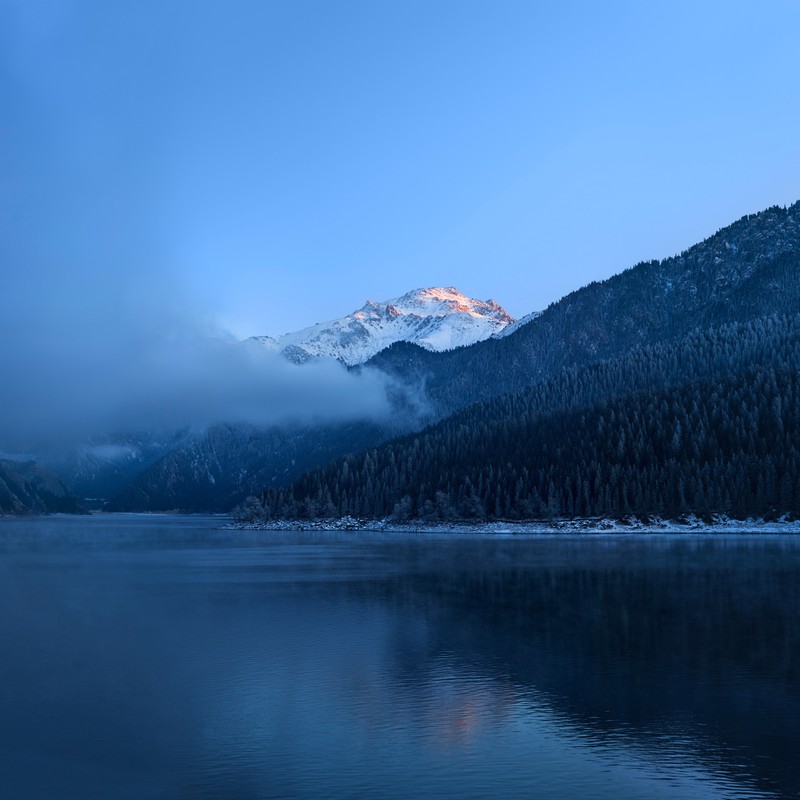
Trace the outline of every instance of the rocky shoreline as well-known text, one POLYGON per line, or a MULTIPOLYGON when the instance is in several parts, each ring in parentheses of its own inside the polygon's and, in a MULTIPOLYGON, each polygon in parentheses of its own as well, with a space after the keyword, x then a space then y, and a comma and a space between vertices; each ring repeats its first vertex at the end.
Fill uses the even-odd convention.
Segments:
POLYGON ((754 533, 792 534, 800 532, 800 521, 784 517, 771 521, 760 519, 735 519, 715 514, 710 520, 691 515, 676 519, 654 517, 644 520, 633 516, 621 519, 597 518, 549 520, 543 521, 440 522, 413 520, 400 522, 389 519, 380 520, 350 517, 310 520, 281 520, 236 522, 225 525, 224 529, 284 531, 372 531, 392 533, 533 535, 580 534, 610 534, 707 533, 711 534, 754 533))

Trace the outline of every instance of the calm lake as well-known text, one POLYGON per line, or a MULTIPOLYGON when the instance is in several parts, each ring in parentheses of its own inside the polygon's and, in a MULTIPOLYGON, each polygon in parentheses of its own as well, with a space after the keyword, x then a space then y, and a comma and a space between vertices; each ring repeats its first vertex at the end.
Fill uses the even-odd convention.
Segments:
POLYGON ((0 522, 0 796, 10 798, 433 798, 799 798, 800 794, 800 538, 767 535, 520 537, 351 533, 259 533, 218 530, 219 518, 100 516, 0 522))

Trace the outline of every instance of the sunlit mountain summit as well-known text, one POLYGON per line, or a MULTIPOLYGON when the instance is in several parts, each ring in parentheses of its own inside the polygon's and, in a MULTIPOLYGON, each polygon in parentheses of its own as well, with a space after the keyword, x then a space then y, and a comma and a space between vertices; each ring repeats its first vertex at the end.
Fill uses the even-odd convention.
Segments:
POLYGON ((276 337, 262 336, 253 338, 258 342, 281 351, 292 360, 301 362, 316 356, 336 358, 349 366, 362 363, 393 343, 402 341, 415 343, 429 350, 442 351, 473 344, 501 333, 516 321, 501 306, 492 300, 480 301, 466 296, 452 286, 416 289, 396 298, 382 302, 368 301, 358 310, 340 319, 314 325, 299 331, 276 337))

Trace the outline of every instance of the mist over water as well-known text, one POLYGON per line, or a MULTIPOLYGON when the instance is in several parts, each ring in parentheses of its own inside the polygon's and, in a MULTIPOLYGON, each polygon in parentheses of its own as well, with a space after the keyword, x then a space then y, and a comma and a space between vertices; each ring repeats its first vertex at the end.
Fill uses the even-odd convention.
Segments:
POLYGON ((800 774, 792 744, 800 736, 798 543, 790 537, 496 537, 242 533, 215 530, 216 521, 197 518, 94 517, 87 520, 4 521, 0 526, 0 630, 1 783, 13 796, 82 798, 119 797, 374 797, 788 798, 800 792, 800 774))

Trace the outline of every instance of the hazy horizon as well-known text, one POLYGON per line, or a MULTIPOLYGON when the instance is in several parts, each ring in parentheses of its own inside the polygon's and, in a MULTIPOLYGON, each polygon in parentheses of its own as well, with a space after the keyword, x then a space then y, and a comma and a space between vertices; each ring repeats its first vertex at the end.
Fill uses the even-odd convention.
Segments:
MULTIPOLYGON (((0 367, 16 379, 4 399, 50 418, 50 400, 72 394, 76 410, 89 395, 127 402, 126 387, 175 377, 165 365, 202 352, 211 338, 278 335, 349 314, 368 299, 385 300, 419 287, 454 286, 471 298, 495 300, 517 319, 576 289, 645 260, 668 258, 744 215, 799 199, 800 111, 794 101, 800 4, 777 0, 754 7, 747 3, 674 3, 663 9, 624 2, 605 4, 456 3, 188 2, 118 4, 95 0, 0 0, 0 97, 5 111, 0 166, 0 257, 4 266, 0 367)), ((190 379, 210 388, 228 373, 209 371, 216 358, 200 357, 190 379)), ((268 381, 284 381, 288 373, 276 366, 268 381)), ((262 373, 245 391, 264 392, 262 373)))

